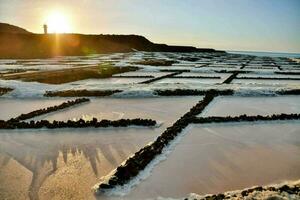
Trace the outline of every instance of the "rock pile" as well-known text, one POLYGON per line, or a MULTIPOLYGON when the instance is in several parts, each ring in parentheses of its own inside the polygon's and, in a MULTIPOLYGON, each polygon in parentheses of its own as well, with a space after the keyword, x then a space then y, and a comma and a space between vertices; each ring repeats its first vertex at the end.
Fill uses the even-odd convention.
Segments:
POLYGON ((170 66, 174 64, 175 63, 177 63, 177 61, 171 60, 162 60, 164 59, 159 60, 149 59, 150 60, 146 60, 133 63, 134 64, 143 65, 158 66, 170 66))
POLYGON ((236 78, 239 73, 238 71, 234 72, 233 73, 233 74, 229 76, 226 80, 224 80, 223 84, 228 84, 232 82, 232 80, 236 78))
POLYGON ((0 96, 1 96, 13 90, 14 89, 8 88, 1 88, 0 86, 0 96))
POLYGON ((257 80, 255 79, 260 80, 296 80, 300 81, 300 78, 288 77, 236 77, 236 79, 244 79, 257 80))
POLYGON ((121 90, 89 90, 83 89, 85 90, 73 90, 55 91, 46 91, 46 94, 45 92, 44 96, 49 97, 58 97, 56 96, 63 97, 89 97, 93 96, 100 97, 109 96, 115 93, 122 92, 121 90))
POLYGON ((152 82, 160 80, 166 78, 170 78, 174 76, 183 73, 181 72, 173 72, 175 73, 168 74, 164 76, 157 77, 152 79, 141 82, 139 83, 141 84, 145 84, 152 83, 152 82))
POLYGON ((276 92, 277 94, 282 95, 300 95, 300 89, 292 89, 290 90, 281 90, 276 92))
POLYGON ((246 73, 251 73, 251 71, 247 71, 235 70, 227 70, 223 69, 221 70, 214 70, 215 73, 236 73, 237 72, 241 74, 246 74, 244 73, 248 74, 246 73))
POLYGON ((117 76, 112 76, 112 78, 156 78, 152 75, 140 75, 142 76, 136 75, 128 75, 124 76, 120 75, 115 75, 117 76))
POLYGON ((160 72, 190 72, 190 70, 184 69, 161 69, 160 72))
POLYGON ((200 117, 195 117, 192 121, 192 123, 196 123, 200 124, 207 123, 213 123, 232 122, 238 122, 249 121, 247 122, 256 121, 263 121, 282 120, 295 120, 300 119, 300 114, 282 114, 284 113, 276 115, 276 114, 264 116, 259 115, 255 116, 240 115, 240 116, 233 117, 229 116, 225 117, 204 117, 206 118, 200 117))
POLYGON ((215 76, 173 76, 169 78, 175 78, 190 79, 199 79, 197 78, 202 79, 221 79, 221 77, 215 76))
POLYGON ((71 101, 68 101, 56 106, 53 106, 37 110, 31 112, 26 114, 22 114, 14 119, 18 121, 22 120, 26 120, 37 116, 45 114, 59 110, 70 107, 74 105, 79 104, 86 102, 89 102, 90 100, 86 98, 82 98, 71 101))
POLYGON ((273 73, 277 74, 290 75, 300 75, 300 72, 280 72, 276 71, 273 73))
POLYGON ((276 200, 281 200, 285 199, 296 200, 300 199, 300 181, 297 181, 293 182, 287 182, 283 184, 278 185, 264 186, 257 186, 250 188, 241 190, 222 193, 218 194, 208 195, 199 195, 193 194, 188 198, 183 199, 185 200, 214 200, 233 199, 231 200, 251 199, 256 200, 254 199, 276 200))
POLYGON ((77 121, 68 120, 67 122, 61 121, 57 121, 49 122, 48 120, 34 121, 33 120, 29 122, 19 121, 15 119, 11 119, 7 121, 1 120, 0 121, 0 129, 32 129, 47 128, 51 129, 58 128, 79 128, 96 127, 94 128, 103 127, 126 127, 131 125, 136 126, 154 126, 156 125, 156 121, 151 119, 139 119, 141 118, 133 119, 122 119, 114 121, 108 120, 103 120, 99 121, 95 118, 94 118, 90 121, 86 121, 82 119, 81 119, 77 121))
MULTIPOLYGON (((208 92, 204 90, 185 89, 176 89, 174 90, 155 90, 154 94, 161 96, 191 96, 204 95, 208 92)), ((209 90, 212 91, 218 95, 231 95, 235 92, 232 90, 209 90)))

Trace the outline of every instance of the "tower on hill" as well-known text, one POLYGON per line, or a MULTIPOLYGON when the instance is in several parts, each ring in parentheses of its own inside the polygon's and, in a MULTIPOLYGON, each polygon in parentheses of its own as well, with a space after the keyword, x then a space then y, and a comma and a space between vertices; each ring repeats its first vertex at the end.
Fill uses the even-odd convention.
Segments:
POLYGON ((48 32, 47 28, 48 30, 47 24, 45 24, 43 25, 44 33, 45 34, 49 33, 48 32))

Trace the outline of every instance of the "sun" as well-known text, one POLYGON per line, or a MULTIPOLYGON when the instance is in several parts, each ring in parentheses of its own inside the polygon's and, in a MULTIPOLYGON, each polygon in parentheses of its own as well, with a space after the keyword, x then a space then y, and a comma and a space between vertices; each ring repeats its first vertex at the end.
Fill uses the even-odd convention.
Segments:
POLYGON ((53 11, 55 12, 50 13, 46 19, 46 23, 48 27, 49 33, 70 33, 71 31, 71 27, 68 16, 63 13, 58 11, 53 11))

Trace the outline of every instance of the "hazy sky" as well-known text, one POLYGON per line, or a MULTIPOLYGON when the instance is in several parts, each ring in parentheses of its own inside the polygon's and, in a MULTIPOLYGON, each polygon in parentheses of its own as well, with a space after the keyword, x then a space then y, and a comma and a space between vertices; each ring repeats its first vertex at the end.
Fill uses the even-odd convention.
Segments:
POLYGON ((71 31, 78 33, 86 33, 135 34, 144 35, 153 42, 183 45, 191 45, 199 47, 210 47, 218 49, 235 50, 252 50, 286 52, 300 52, 300 0, 0 0, 0 21, 17 25, 23 27, 32 32, 43 32, 42 25, 49 14, 54 11, 62 12, 70 22, 71 31))

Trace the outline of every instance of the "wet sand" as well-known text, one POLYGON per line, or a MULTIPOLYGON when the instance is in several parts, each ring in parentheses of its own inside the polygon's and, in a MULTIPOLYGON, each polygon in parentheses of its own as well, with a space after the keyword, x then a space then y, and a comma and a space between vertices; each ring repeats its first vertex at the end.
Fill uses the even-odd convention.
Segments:
POLYGON ((19 195, 12 192, 14 187, 23 188, 22 192, 26 194, 25 189, 29 187, 29 196, 35 200, 38 196, 42 199, 68 199, 72 196, 76 199, 93 199, 93 194, 90 188, 98 182, 100 178, 108 173, 120 164, 124 160, 159 135, 162 130, 159 129, 121 128, 119 129, 76 129, 54 130, 43 130, 37 131, 31 130, 0 131, 0 156, 5 156, 7 161, 3 162, 0 169, 0 176, 3 193, 1 194, 4 199, 8 197, 7 195, 15 195, 13 199, 20 199, 19 195), (16 177, 17 174, 29 174, 22 178, 16 177))

